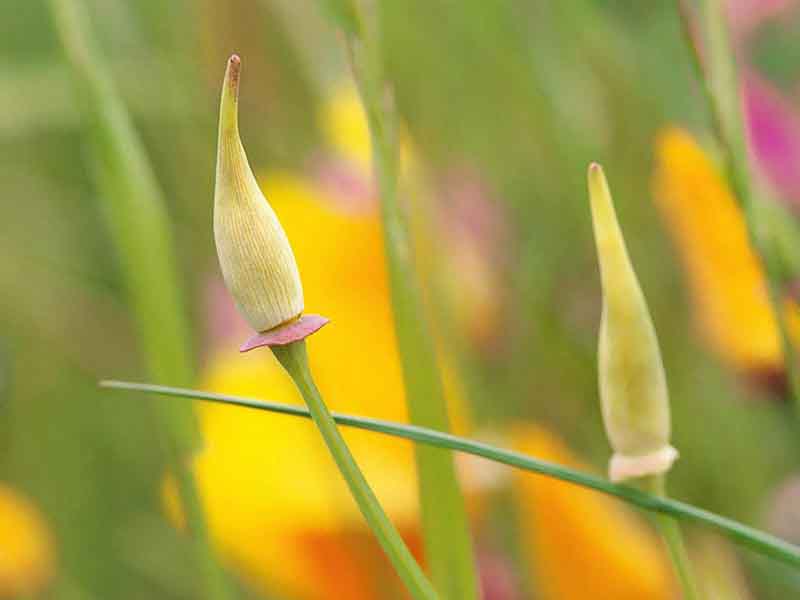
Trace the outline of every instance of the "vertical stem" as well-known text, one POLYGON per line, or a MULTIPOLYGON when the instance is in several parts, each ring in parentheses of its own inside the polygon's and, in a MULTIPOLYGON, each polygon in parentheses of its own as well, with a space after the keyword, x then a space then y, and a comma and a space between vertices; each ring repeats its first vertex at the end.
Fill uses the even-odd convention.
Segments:
POLYGON ((690 12, 686 0, 676 0, 684 38, 689 50, 694 70, 702 85, 705 99, 712 123, 712 129, 723 154, 726 177, 744 215, 750 242, 763 261, 767 282, 767 287, 780 338, 789 387, 796 409, 800 410, 800 375, 797 352, 791 340, 783 306, 784 285, 787 274, 793 275, 791 262, 782 254, 775 233, 769 225, 752 191, 749 162, 741 106, 740 84, 734 56, 730 43, 721 0, 704 0, 704 17, 708 60, 705 66, 699 43, 692 30, 690 12))
POLYGON ((721 121, 720 114, 714 101, 714 97, 706 71, 704 67, 702 51, 700 45, 699 33, 694 26, 692 20, 692 11, 688 4, 688 0, 676 0, 676 4, 683 38, 689 52, 692 68, 701 86, 704 99, 711 123, 713 133, 720 147, 726 148, 724 129, 721 121))
MULTIPOLYGON (((667 548, 682 589, 684 600, 698 600, 702 597, 698 590, 679 525, 673 517, 658 513, 653 517, 667 548)), ((666 498, 665 479, 663 475, 658 475, 647 479, 643 483, 644 487, 651 493, 657 496, 666 498)))
MULTIPOLYGON (((193 370, 188 327, 185 317, 171 231, 163 197, 145 151, 92 36, 88 18, 84 7, 78 0, 50 0, 51 12, 79 93, 95 166, 96 185, 104 201, 101 207, 111 232, 147 369, 155 380, 190 382, 193 370)), ((205 597, 221 600, 229 598, 225 575, 216 560, 210 545, 201 502, 191 466, 191 456, 199 441, 193 410, 177 407, 168 407, 159 402, 156 407, 161 426, 160 432, 170 470, 176 479, 178 493, 199 566, 203 574, 205 597)))
MULTIPOLYGON (((371 137, 374 170, 380 192, 382 221, 396 331, 410 419, 413 424, 449 432, 449 418, 434 347, 416 272, 407 219, 398 197, 398 126, 392 91, 384 73, 376 2, 360 0, 356 3, 357 33, 346 35, 351 62, 366 114, 371 137)), ((423 535, 427 560, 436 589, 449 600, 475 600, 479 594, 468 518, 451 453, 418 445, 415 450, 418 474, 423 535)))
POLYGON ((385 513, 344 441, 314 382, 308 363, 305 341, 301 340, 284 346, 276 346, 272 348, 274 354, 294 381, 308 407, 313 419, 363 515, 399 575, 415 599, 420 600, 435 600, 438 596, 407 547, 398 532, 385 513))

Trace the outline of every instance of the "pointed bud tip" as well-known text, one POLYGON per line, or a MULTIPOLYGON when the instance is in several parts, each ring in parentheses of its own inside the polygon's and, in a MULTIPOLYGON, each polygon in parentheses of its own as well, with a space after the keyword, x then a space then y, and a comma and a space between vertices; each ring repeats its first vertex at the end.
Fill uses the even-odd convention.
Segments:
POLYGON ((588 168, 588 178, 591 184, 593 182, 595 183, 600 181, 605 178, 603 169, 601 165, 596 162, 591 162, 588 168))
POLYGON ((228 60, 226 77, 231 88, 236 92, 238 91, 238 87, 241 67, 241 60, 238 54, 232 54, 228 60))
MULTIPOLYGON (((596 162, 591 162, 588 168, 587 177, 587 181, 589 193, 589 198, 592 206, 611 204, 610 192, 608 188, 608 184, 602 166, 596 162)), ((598 216, 593 207, 593 219, 597 220, 598 216)))
POLYGON ((238 54, 232 54, 227 61, 223 85, 221 94, 220 115, 220 133, 226 132, 230 134, 238 131, 238 106, 239 86, 241 66, 241 60, 238 54))

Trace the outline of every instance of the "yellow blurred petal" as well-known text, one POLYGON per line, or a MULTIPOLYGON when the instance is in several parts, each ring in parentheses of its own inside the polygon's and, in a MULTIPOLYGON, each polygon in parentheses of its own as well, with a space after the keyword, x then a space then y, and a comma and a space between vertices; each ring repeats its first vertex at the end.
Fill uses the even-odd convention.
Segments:
MULTIPOLYGON (((669 565, 657 539, 643 524, 636 514, 618 502, 592 491, 550 478, 520 472, 514 475, 521 503, 521 515, 524 538, 530 549, 534 579, 545 600, 655 600, 676 598, 669 565)), ((543 429, 531 426, 517 429, 513 435, 515 449, 542 459, 577 468, 582 468, 562 441, 543 429)))
MULTIPOLYGON (((400 421, 407 421, 401 370, 394 331, 380 219, 376 212, 345 212, 337 209, 337 203, 316 186, 290 172, 274 171, 263 174, 264 186, 272 202, 280 212, 285 229, 294 242, 294 251, 303 272, 306 303, 309 310, 323 314, 332 320, 323 334, 313 336, 308 342, 315 375, 328 403, 335 409, 400 421), (350 360, 340 360, 346 352, 350 360)), ((468 419, 462 402, 453 402, 453 421, 462 431, 468 419)), ((451 399, 461 396, 453 373, 444 366, 444 379, 451 399)))
MULTIPOLYGON (((344 592, 344 587, 368 591, 376 574, 365 556, 381 557, 380 549, 369 544, 370 535, 357 508, 314 427, 306 420, 226 407, 204 406, 200 414, 206 447, 197 459, 198 475, 214 535, 228 559, 250 579, 265 589, 289 591, 306 598, 326 598, 334 588, 340 597, 361 598, 360 592, 344 592)), ((378 214, 344 212, 316 186, 287 172, 273 171, 263 178, 265 191, 278 211, 303 273, 307 309, 331 317, 331 324, 308 340, 310 358, 319 388, 332 409, 400 421, 407 421, 402 375, 395 340, 378 214)), ((342 433, 388 514, 402 530, 413 531, 417 523, 417 487, 412 444, 367 432, 345 429, 342 433)), ((214 352, 200 382, 204 389, 302 405, 302 401, 289 378, 269 352, 254 352, 242 356, 232 347, 214 352)), ((168 488, 167 501, 174 519, 180 520, 168 488)))
MULTIPOLYGON (((716 167, 690 135, 681 129, 669 128, 660 135, 656 144, 658 167, 655 178, 655 199, 683 262, 693 301, 695 318, 705 338, 724 359, 739 369, 769 370, 780 368, 783 359, 776 322, 770 304, 762 265, 749 243, 745 222, 732 194, 716 167)), ((792 305, 788 315, 796 331, 798 319, 796 306, 792 305)))
POLYGON ((41 591, 54 575, 55 565, 53 540, 41 515, 35 507, 26 499, 7 485, 0 484, 0 598, 15 598, 32 595, 41 591))
MULTIPOLYGON (((320 111, 319 120, 320 127, 328 142, 337 154, 353 164, 367 176, 371 176, 371 141, 367 119, 357 89, 349 82, 335 86, 320 111)), ((401 172, 407 172, 413 167, 414 155, 411 142, 406 132, 401 129, 400 136, 400 164, 401 172)))
MULTIPOLYGON (((214 535, 230 558, 251 578, 267 588, 305 591, 313 598, 323 597, 307 591, 318 586, 311 575, 321 567, 318 551, 327 546, 326 557, 336 547, 325 543, 348 532, 368 534, 361 517, 316 431, 307 420, 213 406, 204 408, 200 416, 207 448, 197 459, 197 469, 214 535), (317 545, 308 545, 313 538, 317 545)), ((344 431, 345 437, 377 495, 394 520, 407 526, 415 520, 417 508, 414 463, 410 444, 364 432, 344 431)), ((271 355, 265 353, 242 356, 232 353, 218 355, 207 370, 203 388, 297 404, 301 401, 291 382, 271 355)), ((383 401, 402 401, 402 396, 377 384, 372 389, 370 414, 398 412, 401 407, 382 405, 383 401)), ((376 381, 386 372, 381 355, 371 357, 376 381)), ((341 561, 346 559, 334 552, 327 560, 341 561)), ((328 381, 320 380, 320 386, 327 395, 328 381)), ((311 353, 318 362, 321 356, 312 346, 311 353)), ((350 578, 357 577, 358 569, 354 566, 350 578)), ((349 405, 350 396, 344 396, 342 404, 349 405)), ((371 574, 366 570, 359 575, 368 579, 371 574)), ((339 551, 346 555, 351 551, 343 546, 339 551)), ((338 352, 349 350, 330 346, 338 352)))
POLYGON ((363 169, 364 173, 370 173, 371 157, 371 146, 370 135, 365 113, 357 89, 351 84, 341 84, 334 88, 327 101, 323 105, 319 116, 320 126, 330 145, 341 155, 363 169))
POLYGON ((344 328, 357 320, 375 318, 384 322, 391 319, 380 221, 376 213, 347 212, 337 209, 337 200, 326 195, 319 187, 287 171, 268 171, 260 178, 265 192, 281 216, 283 227, 293 242, 294 253, 303 275, 305 302, 309 311, 323 314, 344 328), (357 316, 358 310, 368 310, 362 317, 357 316))

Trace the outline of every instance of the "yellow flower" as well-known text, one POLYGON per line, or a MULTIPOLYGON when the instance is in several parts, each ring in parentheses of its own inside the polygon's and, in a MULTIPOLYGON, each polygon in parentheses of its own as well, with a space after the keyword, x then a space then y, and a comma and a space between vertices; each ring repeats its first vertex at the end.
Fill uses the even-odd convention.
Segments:
MULTIPOLYGON (((536 585, 544 600, 667 600, 676 597, 669 565, 654 534, 646 529, 638 515, 617 501, 590 490, 550 478, 518 472, 514 477, 521 504, 521 517, 524 540, 531 551, 531 568, 536 585)), ((558 438, 540 427, 529 426, 517 429, 513 434, 515 449, 542 459, 577 468, 584 468, 558 438)))
MULTIPOLYGON (((307 421, 237 409, 206 406, 199 412, 206 446, 195 463, 213 534, 226 557, 256 586, 265 590, 279 590, 308 599, 338 597, 353 599, 382 597, 379 587, 400 585, 371 536, 315 429, 307 421)), ((294 246, 294 252, 303 275, 306 306, 331 318, 331 326, 308 340, 310 359, 319 387, 332 409, 400 421, 407 421, 401 370, 396 348, 379 220, 375 213, 344 213, 312 184, 284 172, 266 173, 263 187, 294 246)), ((386 511, 416 547, 417 491, 412 444, 372 433, 345 429, 343 435, 386 511)), ((216 350, 203 374, 202 388, 296 404, 303 404, 293 384, 269 352, 256 352, 240 355, 233 346, 216 350)), ((174 496, 168 504, 176 520, 174 496)))
POLYGON ((7 485, 0 484, 0 598, 16 598, 35 594, 41 591, 53 577, 55 569, 54 546, 51 536, 38 510, 24 497, 7 485))
MULTIPOLYGON (((656 143, 658 166, 654 181, 655 198, 684 265, 693 302, 695 318, 703 335, 721 357, 738 369, 769 373, 782 368, 782 351, 776 321, 770 304, 762 263, 750 245, 743 216, 731 192, 716 166, 687 132, 671 127, 661 134, 656 143)), ((795 303, 787 302, 784 308, 796 340, 800 315, 795 303)))
MULTIPOLYGON (((257 588, 307 599, 339 597, 351 600, 364 600, 401 594, 402 586, 371 536, 317 433, 307 421, 222 407, 202 407, 200 417, 206 446, 196 460, 197 474, 215 540, 229 563, 257 588)), ((279 218, 303 278, 302 296, 305 307, 332 319, 325 331, 308 339, 309 355, 317 384, 332 409, 398 421, 407 421, 404 390, 395 339, 377 200, 348 202, 341 191, 285 171, 265 172, 260 182, 265 196, 279 218)), ((344 429, 343 434, 377 496, 414 551, 419 551, 417 488, 412 444, 362 431, 344 429)), ((206 389, 303 405, 296 389, 270 353, 258 352, 240 355, 233 345, 213 351, 200 384, 206 389)), ((331 147, 346 163, 346 174, 370 182, 370 142, 363 111, 353 88, 339 88, 326 108, 322 119, 331 147)), ((463 430, 465 419, 460 402, 450 403, 455 430, 463 430)), ((174 520, 181 521, 172 485, 166 489, 168 508, 174 520)), ((444 376, 450 399, 458 397, 451 377, 444 376)), ((470 501, 474 513, 478 504, 474 497, 470 501)))

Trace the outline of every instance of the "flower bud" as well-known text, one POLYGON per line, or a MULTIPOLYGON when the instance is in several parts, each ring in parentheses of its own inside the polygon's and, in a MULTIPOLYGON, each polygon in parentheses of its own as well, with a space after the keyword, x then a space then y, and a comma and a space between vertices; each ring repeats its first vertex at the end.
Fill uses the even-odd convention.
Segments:
POLYGON ((299 318, 304 308, 302 287, 296 262, 286 235, 273 210, 262 193, 250 168, 238 131, 238 92, 241 61, 237 55, 233 55, 228 62, 221 98, 214 210, 214 234, 220 266, 227 286, 243 316, 257 332, 267 331, 299 318))
POLYGON ((588 181, 594 230, 603 288, 603 307, 599 337, 598 366, 600 395, 605 428, 614 452, 609 469, 612 481, 663 473, 669 469, 677 456, 677 452, 670 444, 670 413, 666 380, 656 334, 645 300, 629 258, 603 171, 599 164, 589 166, 588 181))

